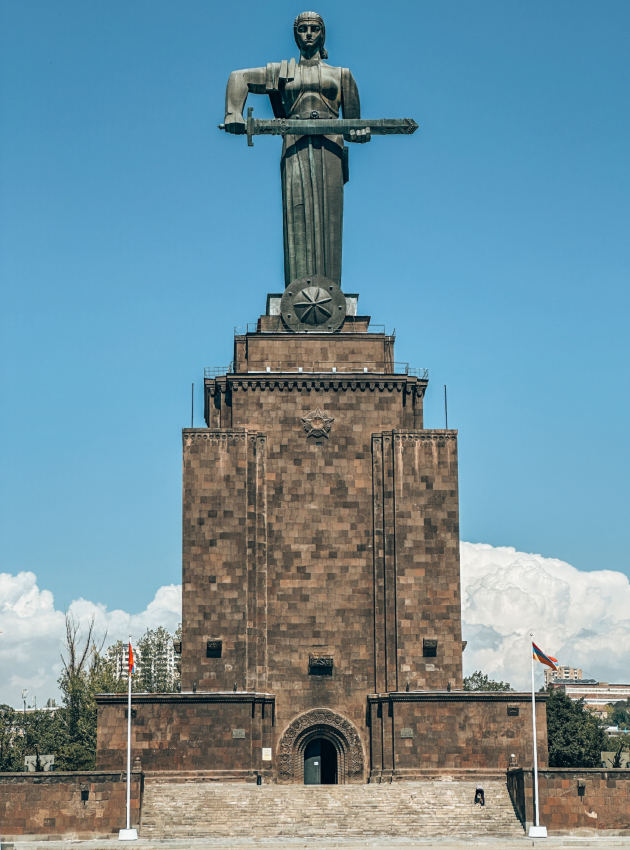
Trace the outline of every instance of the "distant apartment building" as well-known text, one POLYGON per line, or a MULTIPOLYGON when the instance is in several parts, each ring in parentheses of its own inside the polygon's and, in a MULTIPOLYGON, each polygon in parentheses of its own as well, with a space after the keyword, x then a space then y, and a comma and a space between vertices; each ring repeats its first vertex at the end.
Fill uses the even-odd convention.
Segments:
POLYGON ((563 690, 565 694, 575 701, 584 699, 585 707, 601 718, 607 718, 606 705, 621 701, 626 701, 630 696, 630 684, 622 684, 599 682, 593 679, 583 679, 575 681, 555 681, 550 683, 553 688, 563 690))
POLYGON ((569 666, 558 666, 555 671, 545 667, 544 674, 545 687, 557 681, 578 680, 582 680, 582 670, 577 668, 573 668, 569 666))
MULTIPOLYGON (((109 651, 109 657, 115 661, 117 678, 128 679, 129 643, 122 644, 122 652, 112 652, 113 646, 109 651)), ((175 676, 177 655, 172 641, 168 641, 164 650, 156 660, 158 664, 163 665, 169 676, 175 676)), ((133 651, 134 660, 136 667, 136 674, 139 674, 142 669, 142 653, 138 646, 134 646, 133 651)))

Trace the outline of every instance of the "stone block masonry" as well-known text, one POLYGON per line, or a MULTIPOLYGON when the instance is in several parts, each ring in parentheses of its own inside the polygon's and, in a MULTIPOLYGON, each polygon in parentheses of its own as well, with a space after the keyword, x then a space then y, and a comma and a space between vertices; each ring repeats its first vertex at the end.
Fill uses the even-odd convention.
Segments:
POLYGON ((184 430, 184 625, 182 684, 184 689, 227 690, 231 687, 274 692, 279 729, 298 713, 317 708, 333 708, 356 724, 366 745, 365 695, 383 687, 396 691, 399 681, 413 680, 415 687, 461 686, 461 668, 456 433, 407 430, 422 425, 421 402, 426 382, 392 373, 393 339, 381 335, 347 334, 332 337, 250 334, 236 348, 243 353, 232 374, 206 383, 209 429, 184 430), (337 362, 341 372, 314 375, 295 372, 307 358, 337 362), (309 434, 303 420, 316 410, 332 421, 328 434, 309 434), (331 676, 312 676, 308 658, 318 654, 331 659, 331 676), (424 635, 438 641, 437 656, 426 662, 418 650, 424 635), (222 640, 222 657, 208 658, 204 650, 208 640, 222 640), (371 365, 367 374, 358 368, 366 352, 371 365), (278 364, 286 364, 286 374, 277 374, 278 364), (263 372, 272 363, 274 375, 263 372), (381 373, 371 373, 377 362, 381 373))
MULTIPOLYGON (((630 771, 623 769, 604 770, 592 768, 546 768, 539 771, 540 824, 546 826, 550 834, 585 834, 608 831, 630 836, 630 771)), ((517 812, 523 824, 528 827, 534 822, 533 779, 533 770, 520 768, 508 771, 508 787, 517 812)))
MULTIPOLYGON (((375 694, 368 697, 371 734, 371 781, 381 782, 392 776, 394 780, 419 779, 429 768, 440 771, 470 769, 490 769, 507 770, 511 755, 515 756, 516 764, 533 764, 531 694, 510 692, 411 691, 401 693, 375 694)), ((539 763, 547 763, 546 694, 539 694, 536 699, 537 735, 539 763)))
MULTIPOLYGON (((233 369, 205 381, 205 428, 183 430, 183 595, 182 694, 134 696, 138 716, 132 727, 134 752, 140 753, 143 770, 204 770, 244 782, 263 775, 275 783, 303 783, 305 754, 312 740, 325 739, 335 752, 334 774, 339 785, 398 778, 405 771, 457 766, 506 767, 517 735, 519 757, 528 758, 520 720, 502 716, 484 729, 487 706, 473 700, 433 703, 404 700, 406 693, 462 692, 462 662, 457 431, 424 429, 423 399, 428 379, 396 371, 393 337, 355 326, 347 333, 282 334, 261 324, 257 332, 236 337, 233 369), (398 721, 411 733, 398 739, 398 721)), ((112 768, 124 766, 123 697, 99 696, 98 764, 112 768)))
MULTIPOLYGON (((183 771, 215 771, 217 778, 226 781, 255 781, 256 773, 267 773, 271 764, 262 760, 262 749, 273 745, 274 697, 264 694, 222 693, 200 694, 133 694, 135 714, 132 718, 132 748, 134 761, 144 770, 183 771)), ((104 767, 122 770, 126 762, 126 695, 98 696, 98 764, 104 767)))
POLYGON ((461 601, 460 597, 457 454, 457 434, 453 431, 393 431, 372 435, 373 535, 375 623, 374 685, 378 692, 403 690, 408 682, 412 689, 462 687, 461 601), (430 641, 431 654, 424 655, 425 641, 430 641))
MULTIPOLYGON (((106 837, 126 826, 126 777, 119 772, 87 771, 83 772, 19 773, 0 773, 0 825, 3 843, 13 839, 25 839, 29 836, 92 838, 106 837)), ((139 824, 142 778, 141 774, 134 772, 132 776, 131 797, 131 822, 134 827, 139 824)))

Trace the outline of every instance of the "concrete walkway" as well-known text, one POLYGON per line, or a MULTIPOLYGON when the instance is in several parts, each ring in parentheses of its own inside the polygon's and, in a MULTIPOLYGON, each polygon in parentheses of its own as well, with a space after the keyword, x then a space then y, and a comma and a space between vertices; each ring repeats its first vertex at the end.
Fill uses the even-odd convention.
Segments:
POLYGON ((294 839, 234 838, 167 840, 139 840, 135 842, 118 843, 116 835, 104 840, 29 841, 1 842, 1 850, 86 850, 111 850, 115 847, 137 848, 141 850, 221 850, 367 850, 430 850, 462 850, 466 848, 478 848, 488 850, 513 850, 529 848, 556 850, 563 848, 598 848, 604 850, 615 848, 630 848, 630 836, 564 836, 533 840, 524 835, 518 838, 464 838, 456 841, 450 838, 410 839, 379 837, 368 839, 332 839, 324 837, 294 839))

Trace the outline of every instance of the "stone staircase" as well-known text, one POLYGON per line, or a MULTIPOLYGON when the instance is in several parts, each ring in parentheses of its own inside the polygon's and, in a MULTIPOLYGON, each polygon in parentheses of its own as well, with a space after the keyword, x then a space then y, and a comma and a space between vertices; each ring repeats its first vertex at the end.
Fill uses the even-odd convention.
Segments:
POLYGON ((453 781, 437 780, 383 784, 327 786, 233 784, 197 781, 174 781, 148 775, 145 780, 139 837, 146 839, 172 839, 212 837, 297 837, 318 836, 341 838, 380 836, 412 837, 523 836, 523 829, 515 814, 505 782, 497 779, 483 781, 486 806, 473 805, 476 781, 453 781))

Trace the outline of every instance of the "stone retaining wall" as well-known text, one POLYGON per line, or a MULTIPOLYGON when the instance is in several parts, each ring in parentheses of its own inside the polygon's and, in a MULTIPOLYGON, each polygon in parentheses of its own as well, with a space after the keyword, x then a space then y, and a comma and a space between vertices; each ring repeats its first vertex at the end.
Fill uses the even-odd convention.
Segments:
MULTIPOLYGON (((610 830, 623 834, 630 834, 630 769, 590 769, 546 768, 539 771, 540 822, 551 833, 565 833, 577 831, 610 830)), ((523 823, 528 827, 534 821, 533 788, 533 771, 521 769, 508 770, 508 787, 517 812, 523 823)))
MULTIPOLYGON (((252 770, 262 771, 271 767, 271 763, 262 759, 262 749, 272 747, 274 700, 272 695, 239 692, 195 694, 133 694, 131 733, 133 757, 141 761, 136 765, 144 771, 172 771, 211 770, 242 775, 242 781, 246 781, 252 770)), ((124 770, 126 762, 127 697, 120 695, 97 695, 98 717, 97 766, 105 770, 124 770)))
MULTIPOLYGON (((370 695, 368 699, 371 736, 371 781, 383 781, 389 776, 402 780, 413 780, 427 769, 497 769, 506 771, 513 756, 518 764, 533 764, 531 694, 508 692, 452 691, 418 691, 370 695)), ((539 760, 545 765, 547 757, 546 694, 537 694, 536 700, 537 733, 539 760)))
MULTIPOLYGON (((126 826, 126 776, 118 772, 87 771, 81 772, 20 773, 0 773, 0 829, 3 841, 33 835, 55 837, 100 838, 115 833, 126 826)), ((139 824, 142 787, 142 773, 133 773, 132 777, 131 796, 131 817, 132 827, 139 824)))

